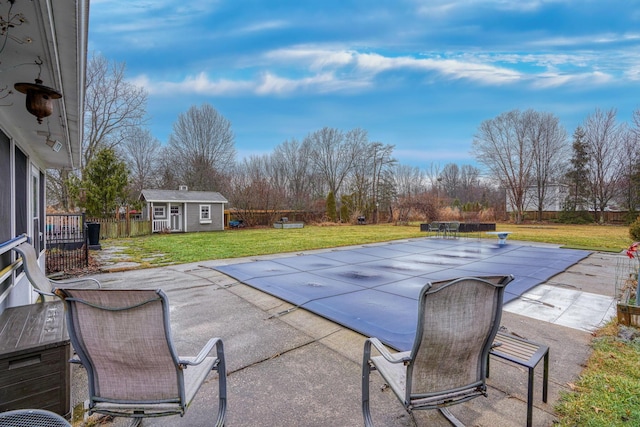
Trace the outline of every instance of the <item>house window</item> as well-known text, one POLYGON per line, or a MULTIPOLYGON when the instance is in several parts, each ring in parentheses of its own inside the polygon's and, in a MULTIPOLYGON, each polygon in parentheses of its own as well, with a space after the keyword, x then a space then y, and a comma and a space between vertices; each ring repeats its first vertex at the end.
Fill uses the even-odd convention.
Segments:
POLYGON ((205 224, 211 223, 211 205, 200 205, 200 223, 205 224))
POLYGON ((165 206, 154 206, 154 218, 163 218, 166 216, 165 211, 165 206))

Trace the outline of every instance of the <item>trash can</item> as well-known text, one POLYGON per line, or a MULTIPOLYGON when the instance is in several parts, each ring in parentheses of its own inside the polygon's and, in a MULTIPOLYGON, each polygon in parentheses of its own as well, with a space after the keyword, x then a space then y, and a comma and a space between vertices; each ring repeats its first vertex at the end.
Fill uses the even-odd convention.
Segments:
POLYGON ((100 223, 91 222, 87 222, 87 231, 88 245, 89 249, 102 249, 99 243, 100 231, 100 223))

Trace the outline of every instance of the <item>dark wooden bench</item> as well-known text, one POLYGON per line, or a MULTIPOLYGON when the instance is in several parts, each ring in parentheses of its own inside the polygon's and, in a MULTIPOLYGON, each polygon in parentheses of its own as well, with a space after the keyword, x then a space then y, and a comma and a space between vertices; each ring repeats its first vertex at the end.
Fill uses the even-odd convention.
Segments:
MULTIPOLYGON (((543 402, 547 402, 548 388, 549 352, 548 346, 532 342, 528 340, 504 333, 498 332, 494 340, 492 348, 489 354, 527 368, 528 372, 527 416, 527 427, 532 427, 533 394, 534 386, 534 369, 541 360, 544 359, 543 383, 542 398, 543 402)), ((489 360, 487 360, 487 377, 489 377, 489 360)))

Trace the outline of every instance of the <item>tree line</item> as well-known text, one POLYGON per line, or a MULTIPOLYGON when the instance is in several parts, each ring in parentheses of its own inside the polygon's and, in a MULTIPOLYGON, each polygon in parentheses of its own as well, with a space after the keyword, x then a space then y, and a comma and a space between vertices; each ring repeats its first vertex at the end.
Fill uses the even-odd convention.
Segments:
POLYGON ((415 217, 428 221, 439 219, 449 211, 502 212, 508 204, 512 208, 515 222, 521 222, 525 211, 537 210, 540 216, 552 185, 562 184, 569 190, 564 204, 566 219, 577 219, 587 211, 595 212, 597 221, 612 203, 635 212, 640 196, 637 143, 640 133, 640 110, 635 112, 630 125, 616 121, 616 110, 595 111, 574 131, 572 143, 556 115, 544 112, 514 110, 482 122, 473 138, 473 154, 486 171, 467 164, 430 165, 427 169, 400 164, 393 156, 394 146, 369 139, 367 131, 360 128, 345 130, 327 127, 311 131, 301 140, 293 138, 282 142, 268 154, 237 160, 232 124, 210 104, 195 105, 177 117, 165 145, 147 130, 147 93, 125 80, 125 65, 94 54, 89 59, 87 69, 82 167, 79 171, 49 170, 48 199, 67 211, 82 206, 90 216, 113 217, 121 206, 136 206, 141 189, 175 189, 184 184, 191 190, 218 191, 228 199, 237 216, 248 224, 257 223, 256 213, 268 213, 276 218, 284 211, 306 213, 332 221, 355 222, 355 217, 364 216, 374 223, 381 219, 405 222, 415 217))

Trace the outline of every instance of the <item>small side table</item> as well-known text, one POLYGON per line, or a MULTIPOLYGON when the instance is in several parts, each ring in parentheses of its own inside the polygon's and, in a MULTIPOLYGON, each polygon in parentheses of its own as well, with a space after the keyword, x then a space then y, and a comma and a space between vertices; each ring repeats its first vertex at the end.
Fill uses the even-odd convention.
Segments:
MULTIPOLYGON (((492 349, 489 354, 522 366, 528 369, 527 415, 527 427, 532 427, 534 384, 534 369, 542 359, 543 361, 543 379, 542 398, 543 402, 547 403, 548 387, 549 365, 549 347, 545 345, 536 343, 525 339, 499 332, 498 332, 494 340, 492 349)), ((489 376, 489 357, 487 357, 487 379, 489 376)))

